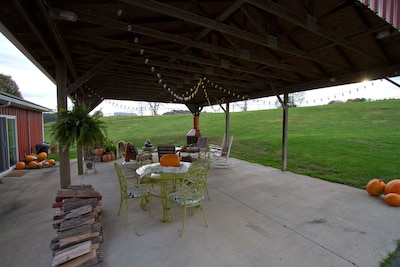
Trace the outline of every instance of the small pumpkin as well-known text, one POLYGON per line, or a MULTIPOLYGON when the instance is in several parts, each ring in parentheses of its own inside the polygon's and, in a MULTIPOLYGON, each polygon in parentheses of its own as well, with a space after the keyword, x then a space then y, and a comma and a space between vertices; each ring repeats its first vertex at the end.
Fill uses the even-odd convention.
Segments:
POLYGON ((96 148, 95 151, 94 150, 96 156, 102 156, 103 154, 103 149, 101 148, 96 148))
POLYGON ((174 154, 165 154, 167 155, 163 155, 160 159, 160 165, 170 167, 179 167, 180 165, 180 159, 178 155, 174 154))
POLYGON ((54 159, 49 159, 47 162, 51 165, 55 165, 56 163, 54 159))
POLYGON ((30 161, 28 164, 29 167, 33 168, 37 168, 37 162, 35 161, 30 161))
POLYGON ((38 161, 42 161, 46 159, 47 159, 47 153, 46 152, 42 152, 37 155, 37 159, 38 161))
POLYGON ((395 193, 400 194, 400 179, 396 179, 396 180, 389 181, 385 187, 384 193, 387 194, 391 193, 395 193))
POLYGON ((21 169, 25 169, 26 165, 25 162, 24 162, 20 161, 22 162, 17 162, 16 167, 15 168, 19 170, 21 169))
POLYGON ((36 160, 36 157, 32 155, 27 155, 26 157, 26 161, 28 161, 28 162, 36 160))
POLYGON ((393 206, 400 207, 400 195, 395 193, 387 193, 389 194, 385 195, 384 200, 387 204, 393 206))
POLYGON ((386 184, 381 180, 377 178, 374 178, 367 183, 366 187, 366 191, 367 191, 369 195, 374 196, 379 196, 384 192, 386 184))

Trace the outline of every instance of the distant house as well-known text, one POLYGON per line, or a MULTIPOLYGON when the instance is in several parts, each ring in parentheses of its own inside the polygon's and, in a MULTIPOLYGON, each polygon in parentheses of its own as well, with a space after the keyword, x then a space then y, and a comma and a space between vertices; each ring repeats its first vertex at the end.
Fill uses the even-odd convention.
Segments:
POLYGON ((44 142, 43 112, 48 112, 51 110, 10 94, 0 91, 0 170, 0 174, 13 168, 17 162, 23 159, 27 155, 35 152, 35 145, 44 142))

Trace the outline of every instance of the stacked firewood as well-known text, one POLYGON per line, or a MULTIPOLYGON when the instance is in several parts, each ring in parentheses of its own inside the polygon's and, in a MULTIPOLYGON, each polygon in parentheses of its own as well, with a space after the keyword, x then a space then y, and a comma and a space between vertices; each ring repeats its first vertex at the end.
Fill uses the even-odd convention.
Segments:
POLYGON ((70 267, 83 266, 102 266, 102 255, 99 251, 99 246, 103 239, 102 227, 100 222, 101 216, 101 202, 102 196, 89 185, 81 185, 77 186, 71 186, 67 189, 62 189, 58 190, 55 203, 53 203, 53 208, 60 208, 55 213, 53 220, 53 228, 57 231, 53 239, 50 246, 53 251, 53 257, 52 266, 66 266, 70 267))

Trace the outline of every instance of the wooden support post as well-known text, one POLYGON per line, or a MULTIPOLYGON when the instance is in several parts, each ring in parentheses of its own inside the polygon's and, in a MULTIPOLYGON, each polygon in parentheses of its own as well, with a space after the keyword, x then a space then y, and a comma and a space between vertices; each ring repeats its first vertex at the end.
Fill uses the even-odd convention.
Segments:
MULTIPOLYGON (((67 86, 67 75, 66 64, 65 60, 57 60, 56 65, 56 72, 57 94, 57 107, 59 112, 61 108, 62 109, 67 109, 67 96, 66 92, 67 86)), ((60 153, 59 151, 60 161, 60 187, 64 189, 68 187, 71 183, 70 166, 69 148, 63 149, 60 146, 60 153)))
POLYGON ((225 138, 226 142, 225 143, 225 147, 227 147, 229 146, 230 138, 230 104, 228 101, 226 104, 225 116, 226 118, 225 134, 226 134, 225 138))
POLYGON ((282 105, 283 109, 283 119, 282 138, 282 171, 286 171, 287 167, 287 156, 288 136, 288 93, 285 93, 284 96, 284 100, 282 105))
POLYGON ((77 159, 78 167, 78 175, 83 175, 83 147, 81 146, 77 146, 77 155, 78 161, 77 159))

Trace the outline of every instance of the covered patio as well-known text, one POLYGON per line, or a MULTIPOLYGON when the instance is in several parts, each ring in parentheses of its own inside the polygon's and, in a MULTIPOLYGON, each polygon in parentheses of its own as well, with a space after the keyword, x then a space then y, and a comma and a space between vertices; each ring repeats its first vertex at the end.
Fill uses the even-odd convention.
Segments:
MULTIPOLYGON (((99 250, 103 255, 103 266, 266 266, 297 266, 301 267, 320 266, 344 267, 348 266, 375 267, 396 248, 396 241, 399 237, 397 209, 383 203, 382 199, 369 196, 364 190, 358 189, 243 161, 233 159, 235 167, 224 169, 211 168, 209 175, 209 188, 211 199, 204 202, 209 228, 204 227, 200 212, 188 217, 184 237, 179 236, 182 220, 181 207, 174 206, 175 220, 167 223, 160 222, 162 211, 159 199, 155 198, 153 204, 153 217, 139 208, 139 202, 134 202, 129 211, 129 227, 124 226, 124 216, 117 217, 119 201, 119 186, 112 162, 96 164, 97 173, 91 172, 85 175, 77 175, 77 161, 71 162, 72 184, 90 184, 103 195, 102 208, 102 219, 104 238, 99 250)), ((49 246, 55 232, 52 226, 54 211, 51 207, 59 185, 59 167, 32 170, 20 177, 3 177, 0 189, 2 200, 0 204, 0 257, 4 266, 51 266, 52 257, 49 246)))
MULTIPOLYGON (((386 79, 396 84, 390 78, 400 75, 399 24, 400 7, 397 1, 359 0, 337 0, 323 1, 293 0, 179 1, 133 0, 107 1, 46 1, 42 0, 33 1, 12 0, 0 5, 0 30, 9 39, 40 69, 57 84, 58 108, 67 108, 67 98, 96 107, 105 99, 185 104, 195 117, 199 117, 204 106, 220 105, 226 114, 225 136, 229 138, 229 104, 235 102, 273 96, 277 97, 283 109, 282 170, 286 170, 288 124, 289 94, 314 89, 377 79, 386 79)), ((61 151, 61 187, 65 188, 70 182, 68 151, 61 151)))

